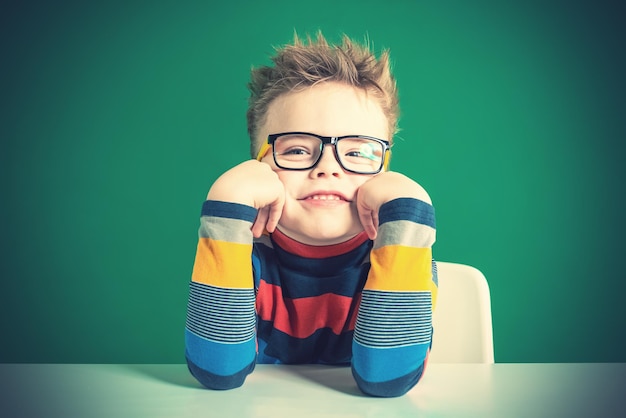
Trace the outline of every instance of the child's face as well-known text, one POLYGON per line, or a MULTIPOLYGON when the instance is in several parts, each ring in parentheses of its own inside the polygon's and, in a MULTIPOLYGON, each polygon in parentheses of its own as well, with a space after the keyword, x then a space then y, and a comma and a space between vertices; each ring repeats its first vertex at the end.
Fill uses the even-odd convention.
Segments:
MULTIPOLYGON (((318 165, 309 170, 299 171, 278 169, 275 164, 270 150, 262 160, 271 165, 284 185, 286 192, 286 201, 278 227, 286 235, 298 241, 312 245, 327 245, 343 242, 362 231, 355 204, 357 189, 373 175, 353 174, 342 169, 335 157, 332 145, 326 145, 318 165)), ((303 90, 286 94, 277 98, 269 107, 266 122, 260 131, 261 140, 265 141, 268 134, 298 131, 327 136, 338 136, 355 134, 366 135, 389 140, 387 119, 375 99, 368 96, 363 90, 335 82, 325 82, 303 90)))

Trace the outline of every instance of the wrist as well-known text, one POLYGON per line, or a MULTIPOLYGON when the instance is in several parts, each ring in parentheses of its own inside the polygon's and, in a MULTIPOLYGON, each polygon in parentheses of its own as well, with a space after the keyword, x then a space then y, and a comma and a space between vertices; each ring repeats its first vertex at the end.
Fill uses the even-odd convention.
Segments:
POLYGON ((401 220, 405 220, 424 224, 435 227, 435 216, 434 209, 432 205, 419 199, 411 198, 396 198, 382 205, 379 211, 379 219, 381 224, 392 221, 401 220))
POLYGON ((229 185, 228 182, 218 179, 211 187, 207 195, 207 200, 235 203, 255 207, 254 203, 253 194, 244 187, 239 186, 229 185))
POLYGON ((373 199, 377 201, 377 204, 372 206, 380 208, 385 204, 396 199, 409 198, 420 200, 431 205, 431 200, 427 192, 417 182, 402 174, 395 172, 388 172, 379 175, 375 182, 375 186, 368 190, 372 195, 373 199))
POLYGON ((252 223, 256 217, 258 211, 254 208, 250 206, 232 202, 217 200, 207 200, 202 204, 201 217, 207 216, 212 217, 236 219, 244 220, 252 223))

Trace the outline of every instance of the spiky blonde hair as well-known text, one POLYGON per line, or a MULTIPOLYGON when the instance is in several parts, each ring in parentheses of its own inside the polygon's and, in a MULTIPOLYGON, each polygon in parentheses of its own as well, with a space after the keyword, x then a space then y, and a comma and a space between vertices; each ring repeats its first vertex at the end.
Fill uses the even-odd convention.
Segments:
POLYGON ((316 41, 308 35, 305 43, 295 33, 293 43, 276 49, 276 53, 272 58, 273 66, 264 66, 252 69, 249 85, 250 95, 247 116, 248 131, 251 142, 251 157, 255 157, 261 145, 257 137, 259 128, 265 121, 269 106, 280 95, 327 81, 341 82, 364 90, 375 97, 388 121, 390 141, 397 130, 397 122, 399 113, 398 96, 395 78, 391 73, 389 51, 384 49, 378 59, 370 48, 369 43, 358 44, 344 34, 341 44, 332 45, 327 42, 322 33, 318 31, 316 41))

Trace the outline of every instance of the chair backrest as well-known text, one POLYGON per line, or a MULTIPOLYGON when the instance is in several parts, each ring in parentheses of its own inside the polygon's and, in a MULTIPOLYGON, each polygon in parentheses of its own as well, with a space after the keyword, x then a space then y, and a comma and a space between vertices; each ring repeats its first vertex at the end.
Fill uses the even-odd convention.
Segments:
POLYGON ((478 269, 467 265, 445 262, 437 262, 438 290, 436 305, 433 315, 433 326, 434 330, 432 347, 428 362, 437 363, 494 363, 493 332, 489 286, 485 277, 478 269))

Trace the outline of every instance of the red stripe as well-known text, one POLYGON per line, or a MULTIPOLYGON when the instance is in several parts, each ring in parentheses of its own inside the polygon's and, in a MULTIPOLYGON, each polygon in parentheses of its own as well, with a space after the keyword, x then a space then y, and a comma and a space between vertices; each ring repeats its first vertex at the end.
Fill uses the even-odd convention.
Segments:
POLYGON ((330 328, 337 336, 343 332, 353 330, 360 296, 353 299, 349 297, 333 294, 326 294, 318 296, 293 299, 283 298, 280 286, 268 284, 261 279, 257 295, 257 313, 262 320, 273 321, 274 328, 296 338, 307 338, 319 329, 330 328))
POLYGON ((369 239, 366 233, 362 232, 347 241, 338 244, 322 246, 314 246, 301 243, 292 239, 277 229, 272 235, 272 239, 282 248, 293 254, 308 258, 319 259, 345 254, 353 250, 365 242, 369 239))

